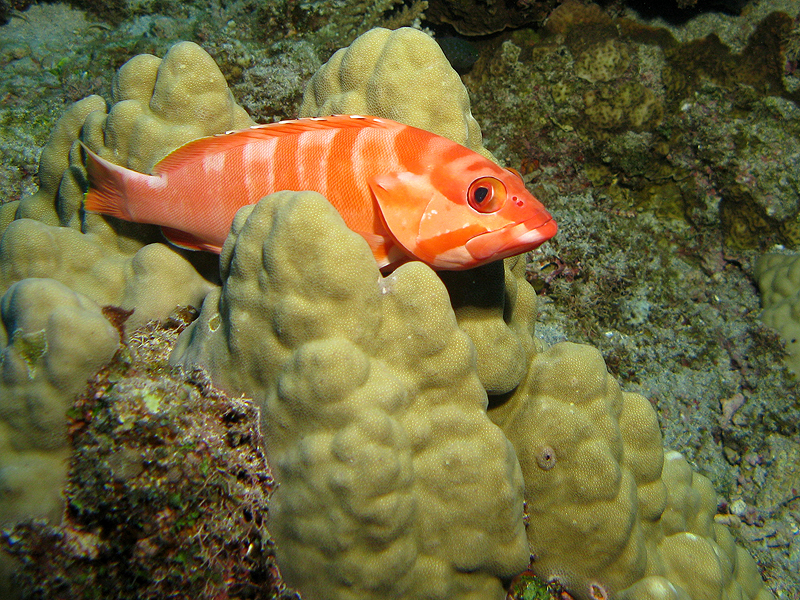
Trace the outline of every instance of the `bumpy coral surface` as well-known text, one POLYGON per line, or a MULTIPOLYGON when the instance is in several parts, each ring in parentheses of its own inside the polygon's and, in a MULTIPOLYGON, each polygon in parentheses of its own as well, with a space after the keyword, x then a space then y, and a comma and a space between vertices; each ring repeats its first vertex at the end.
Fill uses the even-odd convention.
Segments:
MULTIPOLYGON (((476 365, 494 359, 492 345, 474 346, 459 325, 442 282, 426 267, 414 262, 381 279, 367 246, 318 194, 277 193, 239 212, 222 254, 224 286, 207 298, 200 316, 181 337, 172 360, 207 367, 215 381, 232 393, 250 393, 262 407, 267 455, 280 485, 273 498, 271 529, 277 540, 276 556, 288 582, 309 598, 344 598, 356 589, 361 596, 503 597, 502 580, 526 565, 528 546, 521 543, 518 456, 524 480, 532 570, 546 579, 558 581, 577 598, 698 598, 721 596, 770 599, 751 557, 736 547, 725 527, 713 525, 716 500, 708 479, 694 475, 681 455, 670 453, 667 471, 655 412, 643 396, 622 392, 594 348, 565 343, 537 353, 531 347, 528 373, 510 394, 488 398, 476 365), (487 416, 500 425, 505 437, 487 421, 487 416)), ((488 281, 490 289, 516 278, 508 272, 488 281)), ((512 289, 489 304, 500 305, 523 292, 512 289)))
POLYGON ((522 466, 529 523, 527 531, 533 557, 531 569, 545 579, 558 581, 577 598, 595 599, 612 597, 646 600, 689 598, 772 598, 763 586, 754 560, 734 543, 728 528, 713 522, 717 499, 708 479, 694 473, 680 453, 663 450, 656 415, 649 402, 639 394, 625 393, 607 372, 600 353, 592 347, 563 342, 534 356, 525 381, 506 402, 490 409, 489 414, 513 443, 522 466))
POLYGON ((312 78, 308 85, 300 111, 301 116, 322 116, 332 114, 354 114, 379 115, 444 136, 491 158, 490 154, 483 148, 480 128, 470 111, 469 96, 458 75, 451 67, 438 44, 422 32, 409 28, 403 28, 393 31, 376 27, 358 38, 350 47, 339 50, 312 78))
MULTIPOLYGON (((286 522, 280 525, 278 561, 297 566, 308 556, 331 557, 318 545, 310 555, 306 546, 313 538, 330 553, 329 534, 320 531, 313 492, 334 488, 336 497, 355 503, 362 487, 376 495, 375 455, 402 481, 403 452, 394 427, 383 425, 385 442, 379 447, 364 433, 354 409, 366 389, 383 399, 375 387, 373 369, 367 359, 389 316, 363 298, 352 272, 360 262, 344 241, 332 245, 333 222, 301 244, 294 233, 279 243, 281 230, 293 231, 299 219, 276 208, 269 213, 260 207, 238 216, 238 238, 230 237, 223 254, 225 284, 218 300, 205 303, 203 314, 179 346, 175 360, 204 364, 232 390, 257 390, 254 395, 264 403, 266 423, 275 422, 275 441, 267 442, 269 459, 294 492, 293 499, 275 500, 286 522), (293 290, 288 286, 303 264, 317 264, 321 285, 293 290), (256 245, 244 243, 251 218, 270 236, 256 245), (356 428, 338 454, 334 444, 343 421, 353 420, 356 428), (321 419, 309 398, 340 398, 321 419), (337 476, 336 462, 345 458, 364 465, 361 470, 337 476), (296 429, 302 430, 311 415, 308 442, 293 442, 296 429), (343 247, 352 264, 324 252, 327 247, 343 247), (308 374, 312 366, 330 374, 322 380, 308 374), (243 267, 238 267, 237 252, 245 252, 243 267), (329 345, 311 342, 331 338, 329 345), (358 314, 366 317, 361 324, 354 320, 358 314), (303 341, 315 350, 305 353, 303 341), (280 541, 283 536, 285 554, 281 556, 280 541)), ((660 480, 663 452, 654 413, 648 402, 638 394, 623 397, 616 382, 608 375, 597 351, 557 347, 534 358, 530 378, 520 386, 520 374, 505 369, 499 380, 490 370, 483 373, 484 390, 513 393, 507 403, 499 396, 489 415, 511 410, 536 411, 542 396, 557 398, 564 404, 560 418, 509 418, 509 428, 542 427, 528 436, 508 434, 532 482, 526 481, 526 500, 531 518, 529 538, 535 558, 532 567, 546 577, 559 577, 578 598, 604 597, 610 590, 658 598, 669 592, 676 597, 711 597, 725 590, 769 597, 754 572, 753 559, 729 551, 720 568, 709 564, 709 553, 699 567, 716 575, 687 583, 667 564, 673 553, 645 549, 661 542, 668 535, 688 532, 687 527, 666 531, 659 523, 668 500, 665 482, 660 480), (558 478, 551 497, 536 488, 536 471, 545 468, 558 478), (552 442, 563 449, 566 459, 561 466, 546 439, 562 432, 566 439, 552 442), (584 402, 586 415, 575 407, 584 402)), ((512 285, 506 293, 495 293, 512 275, 477 275, 488 294, 464 301, 464 292, 451 293, 464 318, 464 328, 476 337, 478 364, 495 362, 492 330, 517 333, 517 351, 527 360, 533 354, 532 325, 522 322, 513 329, 505 320, 531 290, 512 285)), ((312 83, 309 90, 315 106, 344 99, 357 105, 380 95, 380 89, 354 85, 343 95, 339 82, 348 82, 346 65, 366 59, 371 66, 384 46, 356 42, 320 71, 328 76, 326 85, 312 83)), ((392 344, 392 365, 428 355, 426 335, 437 337, 441 354, 445 347, 435 326, 396 322, 412 345, 392 344)), ((337 570, 307 572, 298 569, 288 577, 301 591, 314 594, 341 581, 337 570)), ((392 588, 370 578, 371 569, 358 569, 347 579, 367 588, 401 596, 409 583, 403 578, 392 588)), ((402 292, 406 270, 401 269, 378 286, 389 298, 402 292)), ((356 511, 352 508, 331 524, 350 532, 356 511)), ((359 542, 355 541, 335 558, 349 565, 359 542)), ((716 532, 701 530, 703 549, 713 547, 716 532)), ((380 399, 375 420, 386 423, 386 400, 380 399)), ((709 521, 714 507, 704 506, 692 515, 709 521)), ((316 197, 298 198, 296 211, 306 214, 300 203, 316 204, 316 197)), ((373 512, 361 516, 375 519, 391 532, 396 530, 373 512)), ((392 555, 387 555, 383 567, 394 573, 392 555)), ((303 224, 317 224, 320 215, 304 217, 303 224)), ((395 499, 398 493, 390 485, 383 493, 395 499)), ((469 289, 469 280, 462 280, 453 289, 469 289)), ((672 489, 673 498, 687 493, 680 487, 672 489)), ((416 371, 433 372, 418 361, 416 371)), ((372 358, 384 358, 382 345, 372 358)), ((423 322, 430 319, 419 305, 423 322)), ((364 273, 367 283, 376 276, 364 273)), ((394 519, 407 517, 399 510, 394 519)), ((368 80, 361 71, 357 80, 368 80)))
POLYGON ((800 373, 800 254, 766 254, 758 261, 755 273, 760 289, 764 309, 761 314, 762 320, 780 333, 788 351, 787 364, 795 373, 800 373))
POLYGON ((503 598, 502 580, 522 571, 529 559, 522 521, 522 481, 517 460, 507 439, 486 415, 486 395, 474 369, 474 347, 457 325, 445 288, 432 271, 415 262, 382 279, 366 242, 345 227, 339 215, 320 195, 309 193, 277 193, 238 213, 221 259, 226 284, 207 298, 199 318, 180 340, 174 359, 187 364, 206 364, 216 381, 234 393, 247 390, 262 407, 267 455, 280 483, 270 511, 279 564, 288 582, 308 598, 388 597, 503 598))
POLYGON ((159 241, 161 236, 151 227, 113 221, 81 212, 85 178, 77 138, 110 159, 143 170, 183 142, 202 135, 249 124, 245 112, 234 103, 221 74, 209 56, 195 44, 178 44, 163 60, 150 56, 139 56, 122 67, 114 82, 114 104, 107 115, 104 99, 93 96, 77 102, 59 120, 40 158, 40 189, 35 195, 0 206, 0 284, 2 315, 0 338, 3 377, 0 381, 0 471, 4 490, 0 497, 0 523, 7 523, 23 514, 56 517, 59 513, 59 490, 64 477, 65 413, 92 373, 114 356, 120 335, 103 315, 102 307, 115 306, 135 310, 127 325, 132 329, 152 319, 164 319, 179 305, 199 305, 212 286, 214 260, 199 255, 188 256, 159 241), (29 485, 32 474, 36 473, 41 485, 29 485))

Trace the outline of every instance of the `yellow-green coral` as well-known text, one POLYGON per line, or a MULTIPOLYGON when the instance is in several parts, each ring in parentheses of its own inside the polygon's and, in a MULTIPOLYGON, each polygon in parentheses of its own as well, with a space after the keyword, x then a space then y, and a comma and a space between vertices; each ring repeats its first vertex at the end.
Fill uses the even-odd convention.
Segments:
POLYGON ((440 272, 439 275, 448 287, 452 306, 462 330, 469 335, 481 359, 477 364, 477 372, 482 384, 489 394, 503 394, 511 391, 519 385, 525 374, 528 357, 536 345, 534 334, 534 320, 537 315, 535 293, 524 277, 524 257, 514 257, 504 262, 496 262, 477 269, 457 272, 440 272))
MULTIPOLYGON (((119 334, 103 315, 97 304, 53 279, 27 278, 13 284, 3 296, 0 305, 2 320, 0 324, 0 525, 5 526, 15 521, 35 516, 58 520, 62 512, 61 489, 65 478, 68 455, 66 435, 66 414, 74 397, 83 390, 86 380, 113 356, 119 346, 119 334)), ((0 595, 7 591, 3 583, 9 579, 9 565, 4 557, 0 562, 0 595)))
POLYGON ((211 57, 195 43, 183 42, 172 47, 163 60, 150 55, 140 55, 133 58, 120 68, 113 82, 114 103, 106 117, 97 115, 87 123, 86 142, 98 154, 140 172, 149 172, 153 165, 176 148, 194 139, 232 129, 242 129, 254 124, 242 107, 236 104, 221 72, 211 57))
POLYGON ((507 401, 490 409, 488 414, 501 427, 516 448, 525 481, 525 495, 530 522, 527 531, 534 559, 531 569, 543 579, 560 581, 576 598, 626 598, 641 600, 720 598, 772 598, 763 586, 755 562, 743 549, 736 547, 726 527, 713 523, 717 498, 707 478, 694 474, 679 452, 664 452, 655 412, 642 395, 624 392, 607 372, 600 353, 595 348, 564 342, 533 356, 526 380, 507 401))
MULTIPOLYGON (((439 503, 422 494, 414 504, 420 511, 409 513, 407 495, 419 490, 415 456, 401 440, 414 431, 421 445, 462 426, 458 414, 465 381, 481 381, 483 389, 505 394, 490 399, 488 412, 513 443, 524 474, 533 570, 546 578, 558 578, 576 598, 638 597, 656 600, 718 597, 725 593, 747 598, 769 598, 751 558, 731 544, 725 528, 709 527, 715 506, 707 501, 693 501, 675 518, 684 498, 707 497, 708 482, 699 476, 675 477, 663 467, 664 453, 655 413, 643 396, 622 393, 595 349, 565 343, 542 352, 532 335, 533 297, 521 274, 491 266, 473 273, 444 275, 456 313, 443 302, 432 273, 421 265, 411 265, 382 280, 368 264, 365 244, 357 252, 335 218, 320 229, 319 220, 333 213, 314 195, 266 198, 256 209, 242 209, 223 253, 223 289, 208 299, 201 317, 183 337, 173 360, 207 366, 221 385, 252 395, 263 405, 268 455, 280 485, 274 513, 278 559, 302 594, 340 596, 352 585, 361 595, 419 596, 417 572, 423 542, 402 554, 392 546, 401 531, 427 531, 415 522, 437 523, 439 503), (472 336, 477 362, 467 350, 453 356, 443 324, 457 316, 458 327, 472 336), (417 407, 433 391, 436 400, 421 412, 417 407), (308 264, 316 267, 315 275, 304 274, 308 264), (418 382, 435 381, 433 390, 418 382)), ((398 119, 396 107, 406 107, 414 124, 436 121, 435 109, 420 102, 413 87, 397 85, 408 78, 407 59, 389 75, 380 75, 383 65, 415 51, 408 47, 387 57, 388 40, 409 45, 419 36, 378 32, 367 34, 332 59, 309 86, 305 114, 356 110, 398 119), (383 97, 397 100, 382 107, 383 97)), ((479 582, 501 575, 470 558, 473 587, 457 582, 458 563, 443 561, 436 570, 439 593, 492 596, 479 582)), ((470 465, 478 466, 469 443, 461 443, 445 452, 444 469, 432 471, 423 487, 450 488, 448 462, 462 468, 458 481, 483 481, 490 463, 469 474, 470 465)), ((494 489, 513 489, 514 468, 493 469, 494 489)), ((482 524, 499 523, 496 511, 483 515, 482 524)), ((452 549, 443 539, 436 544, 450 558, 452 549)), ((476 486, 471 502, 486 501, 476 486)), ((497 496, 502 507, 508 494, 497 496)))
POLYGON ((786 345, 787 354, 786 365, 796 373, 800 375, 800 254, 779 254, 764 254, 757 262, 755 273, 761 294, 763 308, 761 319, 768 325, 778 331, 786 345))
POLYGON ((0 290, 2 297, 2 325, 0 331, 3 377, 0 383, 0 425, 9 444, 0 453, 0 523, 24 516, 18 511, 28 506, 29 516, 58 515, 58 489, 64 476, 65 411, 91 375, 115 353, 120 336, 100 311, 107 304, 135 310, 126 325, 129 330, 152 319, 164 319, 179 305, 198 305, 213 286, 201 271, 213 273, 215 260, 196 255, 191 257, 160 241, 158 229, 82 213, 81 207, 86 184, 78 138, 99 153, 129 167, 146 169, 184 141, 252 123, 233 101, 225 81, 211 58, 194 43, 177 44, 163 60, 145 54, 124 64, 114 82, 114 104, 107 116, 105 100, 95 95, 75 103, 58 122, 42 154, 40 165, 40 190, 32 196, 0 207, 0 290), (56 458, 39 462, 54 470, 36 486, 27 486, 25 478, 12 477, 17 464, 26 464, 49 452, 56 458), (33 501, 31 493, 47 500, 33 501), (33 344, 41 338, 46 344, 33 344))
MULTIPOLYGON (((224 286, 208 296, 199 319, 181 336, 172 360, 209 369, 215 382, 232 392, 249 394, 261 405, 267 455, 278 483, 271 516, 278 562, 288 582, 309 598, 373 597, 503 597, 502 579, 523 571, 530 547, 533 570, 545 579, 555 579, 580 600, 602 597, 685 600, 715 597, 770 598, 752 559, 734 544, 726 528, 712 523, 717 502, 707 479, 694 474, 678 453, 664 453, 654 410, 643 396, 622 392, 595 348, 566 343, 544 350, 533 340, 525 353, 526 375, 511 393, 488 398, 476 365, 497 359, 492 344, 468 338, 440 279, 424 265, 414 262, 381 279, 366 243, 346 227, 332 207, 316 193, 277 193, 239 212, 222 254, 224 286), (521 518, 517 458, 524 478, 528 545, 519 542, 521 518), (485 417, 500 425, 502 436, 485 417)), ((509 271, 483 281, 491 286, 514 282, 492 302, 518 311, 522 278, 509 271)), ((503 310, 481 316, 503 322, 503 310)))
POLYGON ((630 64, 630 48, 623 41, 613 38, 606 38, 590 44, 579 52, 575 60, 574 68, 576 76, 591 82, 608 82, 620 77, 630 64))
POLYGON ((412 28, 403 28, 393 31, 376 27, 362 35, 347 48, 339 50, 312 78, 308 85, 300 111, 301 116, 315 116, 335 114, 367 114, 388 118, 444 136, 491 158, 490 154, 483 147, 479 125, 470 112, 468 93, 457 74, 451 67, 438 44, 426 34, 412 28))
POLYGON ((221 257, 226 284, 207 298, 199 318, 181 338, 173 359, 207 367, 216 381, 233 391, 249 393, 261 406, 267 455, 279 485, 273 497, 270 530, 276 538, 278 561, 285 579, 307 598, 372 598, 401 597, 501 599, 505 596, 502 581, 520 573, 528 563, 528 548, 522 524, 522 482, 516 457, 508 441, 486 415, 487 396, 476 373, 474 346, 457 324, 445 286, 423 263, 409 263, 383 280, 365 240, 346 228, 338 213, 318 193, 275 193, 239 212, 221 257))

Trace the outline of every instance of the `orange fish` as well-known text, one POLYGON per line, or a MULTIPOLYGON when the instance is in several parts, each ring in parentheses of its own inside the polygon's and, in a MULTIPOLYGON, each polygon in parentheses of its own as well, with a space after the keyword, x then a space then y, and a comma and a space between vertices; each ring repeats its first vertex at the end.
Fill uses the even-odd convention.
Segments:
POLYGON ((348 227, 367 240, 380 267, 395 266, 410 260, 421 260, 436 269, 464 270, 536 248, 557 233, 557 225, 544 207, 527 191, 521 178, 473 151, 443 137, 387 119, 354 115, 344 115, 277 122, 191 141, 161 160, 149 175, 123 168, 96 155, 85 146, 90 187, 84 201, 85 210, 136 222, 160 225, 167 239, 177 246, 219 253, 237 210, 279 190, 313 190, 325 196, 340 213, 348 227))

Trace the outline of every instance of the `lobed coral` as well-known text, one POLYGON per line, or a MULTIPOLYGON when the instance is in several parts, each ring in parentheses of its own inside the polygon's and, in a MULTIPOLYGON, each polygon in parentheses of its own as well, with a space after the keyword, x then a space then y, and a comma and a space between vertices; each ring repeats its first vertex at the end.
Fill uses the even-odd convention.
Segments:
POLYGON ((644 396, 621 391, 617 382, 608 374, 600 353, 592 347, 563 342, 533 356, 526 379, 505 402, 490 409, 489 414, 513 443, 522 467, 529 520, 528 537, 534 557, 530 568, 546 580, 556 580, 579 599, 615 598, 649 600, 688 598, 772 598, 771 592, 762 587, 756 564, 744 550, 736 546, 727 527, 713 523, 717 500, 709 479, 695 473, 679 453, 663 449, 656 414, 644 396))
POLYGON ((183 141, 224 129, 250 124, 243 110, 236 106, 221 74, 208 55, 195 44, 178 44, 164 59, 141 55, 124 66, 114 80, 114 105, 107 115, 105 101, 95 95, 75 103, 59 120, 43 152, 40 164, 40 189, 35 195, 0 206, 0 282, 2 377, 0 381, 0 484, 0 523, 5 524, 24 515, 58 517, 60 509, 59 491, 64 479, 66 444, 64 415, 89 376, 114 355, 121 339, 118 332, 103 315, 102 307, 115 306, 135 310, 127 325, 132 329, 153 319, 164 319, 179 305, 199 305, 213 285, 214 262, 206 257, 186 255, 161 242, 157 231, 151 227, 113 221, 81 212, 85 176, 77 138, 105 156, 136 168, 147 168, 183 141), (36 475, 39 485, 29 485, 31 477, 36 475))
MULTIPOLYGON (((456 376, 439 323, 414 301, 420 295, 449 314, 449 306, 430 296, 421 265, 399 270, 375 286, 376 270, 355 279, 352 270, 366 269, 364 244, 357 250, 343 240, 330 238, 342 224, 330 222, 299 245, 299 225, 316 225, 329 209, 313 197, 272 200, 270 208, 242 209, 222 255, 224 288, 205 303, 200 319, 185 333, 174 356, 178 362, 204 364, 224 386, 254 394, 264 408, 265 426, 276 428, 266 436, 267 453, 290 498, 276 496, 277 561, 288 568, 287 579, 304 593, 315 595, 323 588, 336 598, 349 587, 398 597, 419 583, 415 576, 426 555, 411 550, 404 558, 409 579, 375 580, 375 573, 398 573, 394 554, 371 538, 358 542, 354 532, 372 531, 375 520, 393 543, 402 529, 423 549, 428 544, 413 535, 427 530, 407 524, 412 516, 427 524, 423 500, 418 514, 395 510, 392 520, 378 505, 364 512, 363 488, 396 507, 400 499, 395 480, 376 473, 374 464, 383 464, 404 483, 410 476, 402 466, 403 409, 411 413, 411 438, 421 416, 416 407, 429 393, 413 376, 436 374, 437 387, 463 385, 465 375, 456 376), (355 408, 369 392, 379 399, 367 433, 355 408), (373 386, 384 365, 396 371, 389 399, 373 386), (318 498, 321 494, 339 515, 320 527, 318 498), (300 265, 315 264, 317 285, 309 288, 300 265), (356 562, 365 546, 375 550, 382 563, 356 562), (325 557, 322 571, 306 566, 308 556, 325 557), (327 247, 341 247, 349 261, 324 253, 327 247), (337 399, 316 416, 315 401, 337 399), (394 311, 391 304, 417 306, 417 310, 394 311), (405 374, 397 368, 410 363, 416 366, 405 374), (354 472, 342 462, 364 465, 354 472), (397 314, 417 317, 397 323, 397 314), (429 357, 439 369, 423 366, 429 357), (413 287, 405 279, 422 279, 413 287), (344 534, 347 546, 333 532, 344 534)), ((568 356, 520 385, 519 372, 494 380, 484 372, 482 388, 511 395, 492 397, 488 415, 497 420, 502 413, 562 401, 561 418, 517 418, 506 421, 510 430, 540 427, 528 436, 509 434, 526 475, 526 493, 533 569, 548 578, 558 574, 578 597, 589 598, 598 590, 658 597, 700 597, 731 592, 767 598, 751 558, 724 539, 725 557, 710 565, 711 550, 701 568, 716 574, 699 582, 681 580, 675 564, 684 555, 668 551, 668 537, 694 531, 688 525, 668 527, 668 486, 660 479, 663 452, 653 410, 642 396, 622 394, 596 353, 561 345, 537 355, 530 322, 516 324, 519 346, 532 374, 552 356, 568 356), (553 486, 555 498, 536 492, 534 473, 544 462, 560 479, 553 486), (556 436, 564 434, 564 465, 549 464, 556 455, 543 451, 548 435, 556 436), (580 429, 570 417, 583 398, 588 406, 580 429), (540 508, 550 506, 561 516, 540 508)), ((406 35, 376 32, 335 56, 308 88, 313 108, 344 101, 358 107, 382 98, 382 89, 350 82, 367 80, 364 67, 355 78, 351 67, 361 59, 378 70, 386 46, 367 42, 406 35)), ((518 306, 533 308, 530 288, 504 285, 514 276, 494 271, 480 281, 489 292, 462 305, 459 327, 475 336, 478 359, 467 366, 478 376, 477 365, 496 362, 490 330, 474 324, 493 322, 506 333, 518 306)), ((459 564, 444 560, 438 589, 453 594, 475 592, 458 581, 459 564)), ((470 570, 477 580, 502 577, 512 560, 485 573, 486 564, 472 558, 470 570)), ((725 536, 715 530, 697 527, 698 557, 725 536)), ((715 507, 705 504, 689 517, 709 521, 715 507)), ((678 505, 691 481, 672 488, 672 502, 678 505)), ((457 465, 471 465, 470 451, 452 458, 457 465)), ((437 405, 460 396, 458 387, 447 391, 437 405)), ((505 524, 495 542, 505 542, 511 529, 505 524)), ((424 441, 431 442, 433 426, 426 423, 424 441)), ((507 482, 496 499, 505 507, 507 482)), ((396 73, 388 81, 393 90, 396 73)))
POLYGON ((756 264, 755 275, 761 294, 763 309, 760 319, 778 332, 786 345, 787 352, 786 365, 796 373, 800 373, 800 255, 772 253, 763 255, 756 264))
POLYGON ((522 478, 512 447, 486 414, 486 394, 474 370, 474 348, 455 320, 444 285, 429 268, 414 262, 382 280, 366 241, 346 228, 337 212, 318 193, 277 193, 238 213, 220 260, 226 285, 208 297, 199 318, 180 339, 172 359, 185 365, 200 364, 209 369, 215 381, 233 393, 247 392, 262 408, 265 448, 279 485, 272 498, 271 525, 284 578, 307 598, 385 597, 504 598, 503 581, 524 570, 529 558, 522 520, 522 478))
POLYGON ((451 67, 440 47, 429 36, 415 29, 403 28, 393 31, 381 28, 375 28, 362 35, 348 47, 339 50, 317 72, 309 81, 300 110, 300 116, 321 116, 333 114, 356 114, 379 115, 447 137, 473 150, 491 158, 490 154, 483 148, 480 128, 470 111, 469 96, 458 75, 451 67))
MULTIPOLYGON (((95 309, 107 302, 137 309, 133 317, 159 317, 149 295, 136 296, 135 278, 111 277, 108 286, 99 285, 101 275, 127 274, 141 254, 175 256, 171 269, 187 264, 188 283, 158 286, 175 294, 158 302, 196 303, 205 295, 200 318, 182 334, 172 358, 175 363, 204 365, 227 392, 251 394, 262 409, 267 457, 280 485, 273 498, 270 527, 277 541, 276 556, 288 582, 308 598, 361 596, 503 598, 508 581, 528 565, 545 577, 559 577, 575 597, 705 598, 738 593, 747 598, 769 598, 751 559, 710 523, 714 508, 710 487, 682 466, 678 478, 662 467, 663 452, 652 409, 642 397, 623 394, 593 349, 563 344, 546 350, 532 335, 536 301, 516 259, 462 275, 441 278, 422 264, 408 264, 382 279, 366 243, 348 229, 325 199, 313 193, 280 193, 239 211, 220 258, 222 288, 212 287, 182 255, 150 240, 153 232, 80 212, 81 166, 75 138, 112 160, 146 169, 187 137, 232 128, 244 118, 209 60, 196 45, 180 44, 162 60, 140 56, 122 69, 115 85, 117 102, 107 115, 87 101, 58 128, 42 193, 5 212, 15 217, 3 235, 12 281, 41 277, 48 286, 65 285, 86 297, 75 302, 95 309), (99 245, 106 251, 87 258, 81 244, 99 245), (81 270, 70 257, 83 250, 81 270), (14 230, 38 232, 38 238, 14 234, 14 230), (74 246, 55 252, 62 238, 74 246), (530 518, 526 536, 523 498, 530 518)), ((470 113, 466 93, 433 41, 419 32, 377 30, 335 56, 310 85, 305 115, 338 107, 394 118, 401 116, 480 150, 480 131, 470 113), (420 68, 446 83, 419 93, 420 68)), ((4 346, 38 362, 51 359, 35 332, 7 330, 4 346)), ((150 262, 156 278, 161 259, 150 262)))
MULTIPOLYGON (((271 517, 277 560, 288 583, 310 598, 373 597, 504 597, 502 581, 525 568, 529 546, 521 542, 521 486, 524 479, 532 571, 559 582, 577 598, 704 598, 724 595, 770 599, 750 556, 736 547, 725 527, 712 524, 717 501, 707 479, 693 474, 681 455, 670 453, 663 472, 664 453, 654 411, 641 395, 622 393, 594 348, 565 343, 543 351, 535 344, 527 350, 527 375, 509 394, 487 396, 476 365, 496 360, 491 344, 474 346, 464 332, 473 313, 457 319, 441 281, 426 267, 414 262, 381 279, 366 243, 345 227, 338 214, 317 193, 277 193, 239 212, 222 254, 223 287, 208 297, 198 318, 181 337, 171 360, 186 365, 201 364, 230 393, 249 393, 262 408, 266 453, 280 487, 274 494, 271 517), (698 563, 686 574, 686 552, 698 563)), ((521 306, 532 308, 532 290, 521 286, 519 269, 485 279, 490 289, 504 288, 506 277, 516 284, 484 304, 504 308, 507 320, 521 306)))

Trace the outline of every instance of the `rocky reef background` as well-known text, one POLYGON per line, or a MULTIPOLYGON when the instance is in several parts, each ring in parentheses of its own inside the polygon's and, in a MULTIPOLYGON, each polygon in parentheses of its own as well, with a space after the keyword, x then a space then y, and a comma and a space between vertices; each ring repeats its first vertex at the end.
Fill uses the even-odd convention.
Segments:
POLYGON ((657 409, 667 445, 681 451, 698 471, 710 478, 721 497, 718 519, 735 524, 734 534, 757 558, 769 585, 780 598, 792 598, 800 589, 800 499, 800 412, 796 382, 783 365, 784 348, 776 333, 759 322, 760 303, 753 276, 756 257, 778 244, 795 250, 800 242, 800 71, 800 2, 752 2, 744 7, 721 6, 726 12, 698 12, 679 24, 653 15, 647 20, 622 5, 516 2, 518 10, 482 27, 458 18, 459 11, 474 14, 470 3, 408 2, 172 2, 167 0, 104 3, 102 11, 61 4, 4 5, 9 22, 0 31, 0 200, 7 202, 35 192, 38 155, 58 117, 72 102, 94 93, 110 98, 111 74, 132 56, 145 52, 162 56, 176 40, 197 41, 219 64, 235 97, 256 122, 296 116, 307 80, 330 55, 373 26, 425 25, 441 36, 471 93, 472 111, 482 128, 486 147, 509 166, 517 167, 560 224, 559 236, 528 258, 528 277, 541 297, 537 334, 549 343, 565 340, 595 344, 624 388, 645 395, 657 409))

